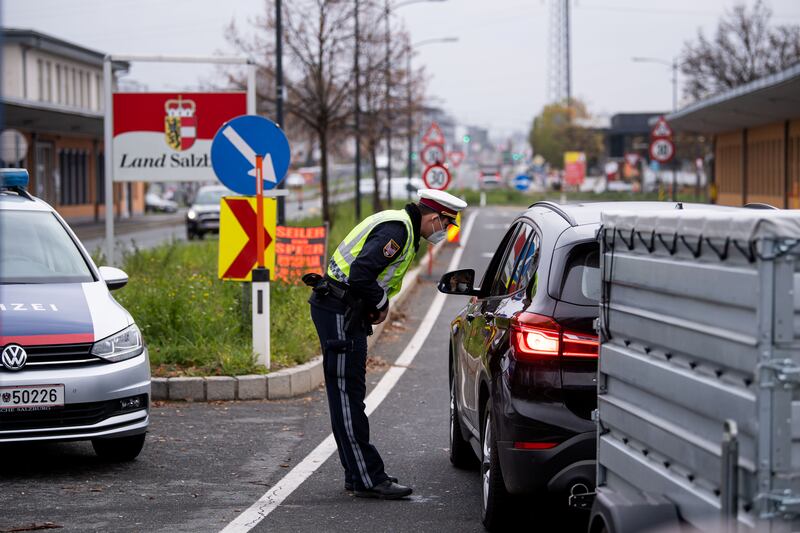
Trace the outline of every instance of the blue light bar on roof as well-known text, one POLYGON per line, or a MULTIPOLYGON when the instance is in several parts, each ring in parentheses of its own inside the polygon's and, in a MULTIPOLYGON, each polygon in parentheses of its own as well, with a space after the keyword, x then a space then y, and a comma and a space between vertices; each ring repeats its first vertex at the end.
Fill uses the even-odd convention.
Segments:
POLYGON ((0 187, 17 187, 26 188, 29 183, 29 174, 27 169, 19 168, 0 168, 0 187))

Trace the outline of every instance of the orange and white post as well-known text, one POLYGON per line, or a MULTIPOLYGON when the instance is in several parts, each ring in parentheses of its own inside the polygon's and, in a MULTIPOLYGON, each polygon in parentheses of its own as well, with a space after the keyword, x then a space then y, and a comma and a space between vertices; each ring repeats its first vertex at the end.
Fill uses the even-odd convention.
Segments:
POLYGON ((264 185, 263 166, 263 155, 256 155, 256 225, 257 263, 252 272, 252 334, 253 350, 257 357, 257 363, 262 364, 268 369, 270 368, 270 312, 269 286, 270 272, 265 267, 264 207, 263 202, 264 185))

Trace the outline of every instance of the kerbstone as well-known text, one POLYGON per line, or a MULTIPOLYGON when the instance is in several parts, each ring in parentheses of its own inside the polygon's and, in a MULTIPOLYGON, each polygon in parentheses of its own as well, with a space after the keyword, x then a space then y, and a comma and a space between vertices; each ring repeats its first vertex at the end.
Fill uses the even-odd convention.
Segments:
POLYGON ((292 396, 291 385, 291 377, 288 373, 282 372, 278 372, 267 375, 267 391, 269 400, 276 399, 289 398, 292 396))
POLYGON ((151 400, 156 401, 161 401, 169 399, 168 390, 168 378, 161 378, 155 377, 151 379, 151 400))
POLYGON ((266 399, 266 377, 262 375, 246 375, 237 377, 238 383, 238 400, 247 400, 266 399))
POLYGON ((324 371, 322 362, 322 358, 317 358, 312 362, 311 371, 311 388, 313 389, 321 385, 324 381, 324 371))
POLYGON ((294 396, 308 393, 311 389, 311 371, 308 364, 304 364, 290 372, 290 383, 291 395, 294 396))
POLYGON ((205 399, 205 382, 203 378, 199 377, 178 377, 174 378, 169 378, 169 400, 202 401, 205 399))
POLYGON ((236 400, 237 379, 230 376, 211 376, 206 378, 206 395, 207 401, 236 400))

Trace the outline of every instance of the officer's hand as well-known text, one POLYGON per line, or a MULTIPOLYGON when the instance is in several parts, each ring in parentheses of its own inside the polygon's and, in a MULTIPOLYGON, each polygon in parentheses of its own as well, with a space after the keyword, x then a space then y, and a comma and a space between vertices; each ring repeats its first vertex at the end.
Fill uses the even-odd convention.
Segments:
POLYGON ((389 309, 388 305, 383 311, 380 311, 380 313, 376 319, 372 322, 374 326, 375 325, 379 324, 385 321, 388 315, 389 309))

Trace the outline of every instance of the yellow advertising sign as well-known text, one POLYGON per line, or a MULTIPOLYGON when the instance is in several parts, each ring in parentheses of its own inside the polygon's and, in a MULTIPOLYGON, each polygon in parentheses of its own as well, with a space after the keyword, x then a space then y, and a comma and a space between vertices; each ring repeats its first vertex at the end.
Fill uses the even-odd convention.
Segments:
MULTIPOLYGON (((218 278, 239 281, 250 281, 257 261, 256 197, 223 197, 220 204, 220 229, 218 267, 218 278)), ((262 229, 265 233, 265 267, 273 273, 275 269, 276 209, 276 198, 263 198, 264 222, 262 229)))

